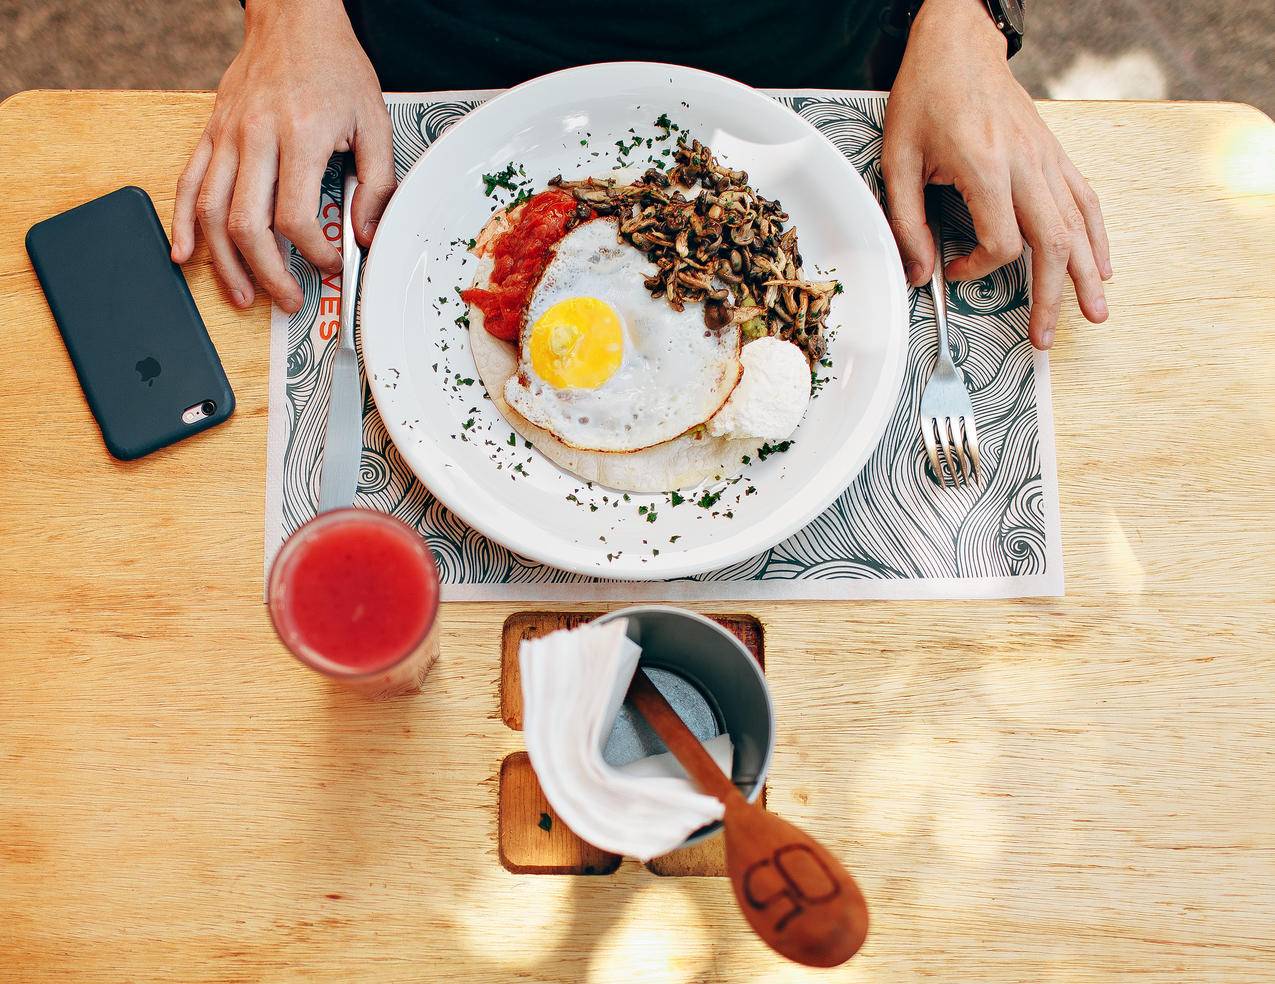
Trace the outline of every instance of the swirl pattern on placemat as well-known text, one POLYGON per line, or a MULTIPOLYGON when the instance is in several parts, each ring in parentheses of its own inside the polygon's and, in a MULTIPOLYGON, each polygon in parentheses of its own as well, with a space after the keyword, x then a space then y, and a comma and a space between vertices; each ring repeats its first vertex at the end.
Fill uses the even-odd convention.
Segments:
MULTIPOLYGON (((852 485, 819 517, 787 540, 749 560, 686 580, 701 582, 723 581, 978 578, 1043 573, 1048 555, 1045 491, 1042 479, 1036 381, 1032 352, 1026 340, 1028 277, 1024 258, 983 279, 949 287, 951 344, 976 406, 985 478, 981 487, 951 490, 937 497, 917 425, 920 396, 938 352, 929 292, 912 291, 909 353, 899 403, 874 454, 852 485)), ((394 514, 419 530, 434 551, 443 581, 449 584, 567 584, 594 580, 526 560, 477 533, 444 508, 413 475, 391 443, 364 382, 364 448, 357 504, 394 514)), ((287 323, 286 440, 283 455, 283 533, 288 533, 315 513, 333 345, 312 342, 325 287, 317 273, 293 250, 289 265, 304 287, 304 305, 287 323)), ((884 206, 885 194, 880 168, 884 96, 800 96, 778 98, 819 129, 849 159, 884 206)), ((479 103, 473 100, 409 101, 391 102, 396 168, 400 179, 432 142, 479 103)), ((948 192, 943 202, 944 243, 949 256, 968 251, 975 239, 971 221, 958 195, 948 192)), ((335 162, 324 175, 322 203, 339 202, 340 168, 335 162)))

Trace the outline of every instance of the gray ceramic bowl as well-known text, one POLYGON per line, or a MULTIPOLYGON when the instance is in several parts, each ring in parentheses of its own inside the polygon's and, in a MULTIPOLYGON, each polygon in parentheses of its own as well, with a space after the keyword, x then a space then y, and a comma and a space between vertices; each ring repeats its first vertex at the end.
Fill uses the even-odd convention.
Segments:
MULTIPOLYGON (((757 798, 763 786, 774 745, 773 709, 763 673, 750 653, 735 636, 705 616, 680 608, 654 605, 629 607, 606 614, 598 622, 627 618, 627 635, 642 647, 640 664, 701 741, 729 732, 734 748, 732 780, 750 803, 757 798)), ((617 766, 667 750, 643 719, 626 705, 621 710, 603 753, 606 761, 617 766)), ((693 844, 719 831, 721 823, 712 823, 693 833, 682 846, 693 844)))

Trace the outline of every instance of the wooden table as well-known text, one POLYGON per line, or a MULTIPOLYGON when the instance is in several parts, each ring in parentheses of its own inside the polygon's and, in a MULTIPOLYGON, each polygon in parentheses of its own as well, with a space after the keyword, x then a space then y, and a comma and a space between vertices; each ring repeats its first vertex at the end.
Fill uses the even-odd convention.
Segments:
POLYGON ((222 300, 202 247, 186 271, 240 401, 230 424, 131 465, 106 456, 22 246, 31 223, 129 182, 148 189, 167 224, 175 180, 212 104, 206 93, 32 93, 13 97, 0 115, 0 410, 0 980, 246 980, 308 976, 328 980, 911 981, 926 975, 954 981, 1237 981, 1275 978, 1275 277, 1275 126, 1252 108, 1228 104, 1044 103, 1042 111, 1104 200, 1115 260, 1108 325, 1089 327, 1068 303, 1052 367, 1068 591, 1065 600, 970 603, 758 604, 781 729, 769 786, 770 807, 809 828, 850 862, 873 905, 873 932, 862 955, 841 971, 811 975, 782 963, 749 935, 720 879, 659 878, 628 861, 611 877, 513 876, 498 864, 495 838, 497 769, 520 739, 499 720, 496 686, 499 631, 509 604, 451 604, 444 609, 443 657, 422 696, 372 705, 333 690, 289 661, 275 640, 260 600, 267 364, 267 304, 239 313, 222 300))

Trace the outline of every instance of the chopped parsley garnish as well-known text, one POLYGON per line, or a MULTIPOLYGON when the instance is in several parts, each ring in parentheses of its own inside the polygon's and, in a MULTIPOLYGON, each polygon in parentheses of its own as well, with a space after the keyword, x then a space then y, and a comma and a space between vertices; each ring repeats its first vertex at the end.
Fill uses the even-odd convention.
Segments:
POLYGON ((475 422, 474 418, 471 417, 462 424, 464 430, 469 430, 474 426, 475 422))
POLYGON ((680 495, 677 491, 673 491, 670 498, 670 502, 673 507, 676 507, 682 504, 686 501, 684 496, 680 495))
POLYGON ((672 544, 676 543, 680 539, 680 535, 674 535, 669 538, 669 543, 672 544))
POLYGON ((722 492, 711 493, 706 491, 696 502, 699 507, 707 509, 716 504, 721 497, 722 492))
POLYGON ((839 282, 837 282, 834 287, 833 291, 834 295, 840 294, 844 291, 843 285, 839 282))
POLYGON ((751 456, 746 454, 742 456, 741 461, 745 466, 751 463, 751 456))
POLYGON ((794 442, 787 440, 773 445, 769 443, 764 444, 757 451, 759 459, 763 461, 771 455, 783 453, 790 449, 794 442))
POLYGON ((648 506, 644 505, 640 505, 638 509, 639 515, 645 515, 648 511, 648 506))
POLYGON ((656 511, 653 508, 646 513, 646 519, 648 523, 653 523, 656 521, 657 515, 656 511))
POLYGON ((510 446, 516 446, 516 436, 512 431, 507 440, 507 444, 510 446))
POLYGON ((527 178, 524 166, 511 162, 502 170, 494 174, 483 174, 484 194, 489 197, 497 197, 498 189, 516 193, 514 199, 509 203, 511 207, 531 197, 532 182, 527 178))
POLYGON ((514 182, 517 171, 516 165, 512 162, 502 170, 494 174, 483 174, 482 179, 484 183, 484 194, 490 197, 494 194, 497 188, 501 188, 513 191, 518 190, 518 185, 514 182))

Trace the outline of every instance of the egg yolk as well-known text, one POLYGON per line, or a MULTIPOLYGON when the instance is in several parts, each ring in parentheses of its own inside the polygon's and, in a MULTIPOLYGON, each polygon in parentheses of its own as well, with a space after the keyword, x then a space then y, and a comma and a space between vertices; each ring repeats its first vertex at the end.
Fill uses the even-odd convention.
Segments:
POLYGON ((607 381, 620 367, 623 353, 623 334, 619 316, 610 305, 594 297, 573 297, 554 304, 534 323, 530 335, 530 357, 533 368, 543 380, 556 389, 595 389, 607 381))

